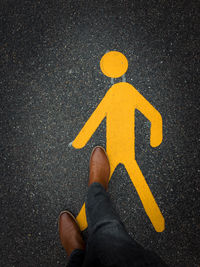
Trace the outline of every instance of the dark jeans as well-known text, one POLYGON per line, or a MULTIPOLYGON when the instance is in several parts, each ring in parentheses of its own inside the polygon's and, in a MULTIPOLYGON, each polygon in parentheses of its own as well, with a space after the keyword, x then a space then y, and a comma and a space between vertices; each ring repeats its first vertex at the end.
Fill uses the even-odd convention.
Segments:
POLYGON ((128 234, 118 216, 112 208, 108 195, 103 187, 98 183, 93 183, 89 188, 86 203, 86 213, 88 225, 88 234, 89 234, 86 251, 78 250, 73 251, 68 262, 68 267, 98 267, 102 266, 117 267, 148 266, 166 266, 164 262, 153 252, 146 250, 132 239, 128 234))

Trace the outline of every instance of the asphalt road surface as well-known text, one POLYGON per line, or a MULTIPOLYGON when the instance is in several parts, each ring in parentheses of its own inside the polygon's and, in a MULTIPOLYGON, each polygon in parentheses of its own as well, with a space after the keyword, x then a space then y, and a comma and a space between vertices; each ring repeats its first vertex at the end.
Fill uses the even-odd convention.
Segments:
MULTIPOLYGON (((83 149, 77 150, 67 146, 75 138, 111 85, 111 80, 102 73, 98 63, 107 50, 121 51, 127 58, 130 64, 125 78, 161 113, 163 120, 163 143, 157 148, 150 147, 150 123, 138 110, 136 114, 136 159, 163 214, 166 224, 166 230, 160 234, 155 231, 144 210, 140 200, 123 165, 118 166, 109 184, 109 193, 113 203, 131 236, 145 247, 158 253, 169 266, 199 266, 200 262, 200 229, 199 212, 200 208, 199 193, 200 189, 199 138, 200 121, 199 116, 199 16, 198 1, 153 1, 131 1, 79 0, 41 1, 1 0, 1 144, 1 171, 0 194, 1 201, 0 244, 1 248, 0 267, 13 266, 27 267, 38 266, 65 266, 68 259, 59 241, 57 219, 61 210, 69 209, 77 216, 87 194, 88 162, 91 151, 94 145, 106 145, 106 121, 104 120, 88 143, 83 149)), ((115 84, 122 79, 114 79, 115 84)), ((87 239, 87 230, 84 234, 87 239)))

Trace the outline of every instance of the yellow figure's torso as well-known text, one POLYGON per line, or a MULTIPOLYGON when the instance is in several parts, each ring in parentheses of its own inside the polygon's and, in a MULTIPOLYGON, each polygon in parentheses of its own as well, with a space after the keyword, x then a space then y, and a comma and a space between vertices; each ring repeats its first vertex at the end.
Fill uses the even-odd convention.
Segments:
POLYGON ((105 97, 108 97, 107 114, 107 121, 106 125, 107 129, 106 131, 107 139, 107 152, 110 157, 117 163, 124 163, 128 160, 135 160, 135 112, 137 97, 136 89, 131 85, 127 83, 119 83, 112 86, 107 93, 105 97))

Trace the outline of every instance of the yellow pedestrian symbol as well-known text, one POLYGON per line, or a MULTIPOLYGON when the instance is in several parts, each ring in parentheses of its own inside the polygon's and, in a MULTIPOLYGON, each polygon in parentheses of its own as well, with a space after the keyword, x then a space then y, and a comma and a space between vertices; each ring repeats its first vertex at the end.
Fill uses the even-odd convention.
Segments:
MULTIPOLYGON (((84 147, 102 121, 106 116, 106 148, 111 167, 110 179, 118 164, 123 164, 124 165, 137 192, 143 205, 145 211, 157 232, 162 232, 165 227, 165 222, 160 210, 140 169, 135 159, 135 109, 139 110, 151 123, 150 138, 150 143, 153 148, 159 146, 162 141, 162 118, 159 112, 129 83, 125 82, 120 82, 113 85, 108 91, 96 109, 86 123, 75 139, 72 143, 72 146, 77 149, 84 147)), ((128 68, 128 60, 122 53, 115 51, 110 51, 101 58, 100 65, 102 72, 107 76, 111 78, 118 78, 125 74, 128 68)), ((81 230, 87 229, 87 223, 84 203, 77 217, 81 230)))

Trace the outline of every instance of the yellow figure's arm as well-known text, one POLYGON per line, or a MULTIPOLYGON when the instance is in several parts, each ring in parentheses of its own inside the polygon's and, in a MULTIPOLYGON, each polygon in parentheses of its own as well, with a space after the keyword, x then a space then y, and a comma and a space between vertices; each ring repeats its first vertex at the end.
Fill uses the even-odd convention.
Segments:
POLYGON ((151 128, 150 143, 152 147, 155 147, 160 145, 162 141, 163 135, 162 122, 162 118, 159 112, 144 98, 141 94, 137 92, 137 102, 136 107, 140 112, 144 114, 144 115, 151 123, 151 128))
POLYGON ((92 135, 96 130, 99 125, 106 115, 107 107, 107 96, 106 94, 91 116, 85 124, 84 126, 75 139, 72 143, 72 146, 77 149, 84 147, 91 137, 92 135))

